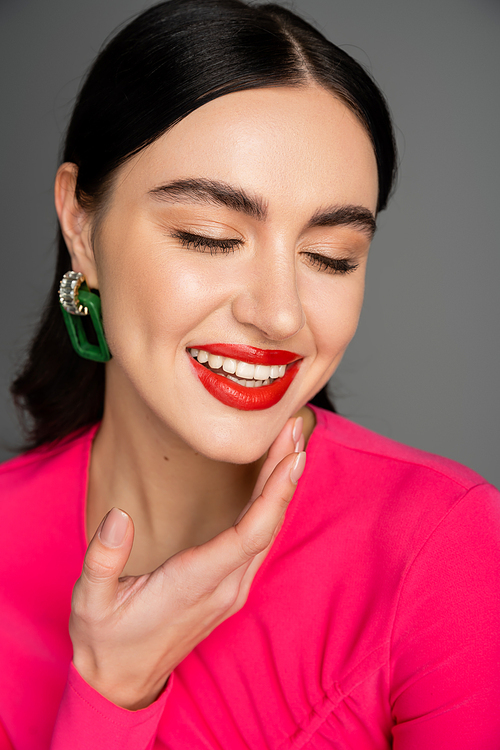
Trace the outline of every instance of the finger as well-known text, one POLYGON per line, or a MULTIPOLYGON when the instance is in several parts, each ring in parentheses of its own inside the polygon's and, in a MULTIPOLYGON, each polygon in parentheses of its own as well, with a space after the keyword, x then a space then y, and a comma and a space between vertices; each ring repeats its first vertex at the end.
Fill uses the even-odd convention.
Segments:
MULTIPOLYGON (((260 471, 250 499, 240 513, 235 521, 235 525, 241 520, 257 497, 260 495, 267 480, 272 472, 279 462, 287 455, 293 452, 300 444, 303 426, 303 420, 301 416, 297 418, 291 418, 287 421, 279 434, 269 449, 267 457, 260 471)), ((294 452, 301 452, 297 450, 294 452)))
POLYGON ((295 451, 302 435, 303 427, 303 417, 298 417, 287 420, 286 424, 270 447, 267 458, 258 477, 250 502, 260 495, 266 482, 274 469, 285 456, 295 451))
MULTIPOLYGON (((233 608, 231 609, 230 614, 239 610, 246 600, 252 583, 255 576, 271 549, 275 538, 281 529, 285 520, 286 510, 277 526, 272 540, 268 547, 251 559, 248 564, 235 571, 236 576, 240 572, 238 580, 238 595, 233 608)), ((294 473, 294 481, 297 482, 305 466, 305 452, 304 457, 300 459, 294 473)), ((296 445, 296 453, 303 453, 305 440, 302 433, 296 445)))
POLYGON ((298 453, 304 451, 305 445, 305 437, 303 433, 302 432, 299 439, 296 444, 295 448, 295 452, 298 453))
POLYGON ((88 547, 84 562, 80 580, 83 594, 87 604, 92 603, 92 607, 105 608, 114 601, 119 583, 119 578, 122 573, 131 551, 133 542, 134 530, 132 519, 123 511, 114 507, 103 519, 88 547))
POLYGON ((246 564, 266 549, 274 540, 285 512, 294 493, 297 482, 304 468, 306 456, 304 452, 288 455, 276 467, 267 481, 260 496, 256 499, 238 524, 223 532, 203 546, 204 554, 210 556, 204 560, 206 566, 211 565, 216 575, 224 577, 239 567, 246 564))

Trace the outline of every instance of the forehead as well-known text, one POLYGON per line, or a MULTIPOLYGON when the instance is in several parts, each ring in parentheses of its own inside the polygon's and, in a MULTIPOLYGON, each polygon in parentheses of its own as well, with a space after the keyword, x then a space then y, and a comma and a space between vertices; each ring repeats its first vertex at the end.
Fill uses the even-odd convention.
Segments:
POLYGON ((125 165, 121 182, 124 189, 146 192, 158 185, 177 179, 204 177, 236 185, 264 198, 270 207, 314 209, 326 203, 352 203, 365 206, 375 214, 378 190, 377 168, 373 148, 367 132, 354 113, 331 93, 318 86, 257 89, 233 93, 217 98, 194 111, 125 165))

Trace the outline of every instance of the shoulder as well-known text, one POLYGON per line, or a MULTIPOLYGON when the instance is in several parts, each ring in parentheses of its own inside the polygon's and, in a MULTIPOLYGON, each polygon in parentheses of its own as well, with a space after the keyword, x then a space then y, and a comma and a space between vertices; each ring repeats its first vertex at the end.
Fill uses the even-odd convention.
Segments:
POLYGON ((316 415, 317 425, 315 431, 321 443, 321 452, 324 457, 341 452, 355 463, 359 465, 365 462, 372 468, 379 467, 392 475, 411 472, 418 472, 420 476, 425 475, 429 477, 434 476, 437 481, 439 477, 465 489, 469 489, 479 484, 485 484, 486 480, 474 471, 455 461, 411 447, 380 435, 340 416, 313 406, 316 415))
POLYGON ((368 472, 372 480, 382 479, 386 485, 405 478, 432 485, 435 489, 439 487, 458 491, 469 490, 478 485, 487 484, 486 480, 474 471, 450 459, 420 450, 379 435, 336 414, 313 407, 316 417, 316 427, 313 433, 314 439, 312 443, 323 472, 326 476, 338 475, 335 463, 341 460, 346 467, 351 467, 361 472, 368 472))
POLYGON ((480 475, 457 462, 412 448, 374 433, 330 412, 315 408, 317 424, 308 446, 307 475, 304 489, 309 494, 314 493, 315 508, 325 522, 343 522, 348 529, 356 528, 356 534, 374 540, 383 548, 417 551, 427 538, 450 516, 472 528, 479 520, 500 541, 500 493, 480 475))
MULTIPOLYGON (((28 551, 31 545, 48 544, 50 540, 67 531, 73 526, 83 534, 81 520, 85 511, 85 502, 90 454, 93 438, 98 426, 93 426, 72 434, 63 440, 35 449, 8 461, 0 466, 0 513, 3 521, 0 527, 0 544, 5 548, 28 551), (20 525, 24 531, 21 538, 15 531, 20 525)), ((72 530, 71 534, 78 533, 72 530)))
POLYGON ((65 439, 31 450, 0 465, 0 497, 3 502, 21 499, 28 496, 35 492, 40 500, 53 489, 64 484, 73 484, 86 474, 91 443, 97 429, 96 425, 71 434, 65 439))
POLYGON ((65 439, 28 452, 7 462, 0 466, 0 512, 2 520, 0 527, 0 580, 9 581, 9 596, 16 597, 16 591, 30 591, 30 597, 35 597, 33 586, 33 566, 44 570, 43 585, 39 582, 40 595, 50 583, 49 571, 53 570, 54 581, 68 580, 74 582, 81 567, 81 559, 86 546, 84 517, 89 459, 92 441, 98 426, 93 426, 72 434, 65 439))

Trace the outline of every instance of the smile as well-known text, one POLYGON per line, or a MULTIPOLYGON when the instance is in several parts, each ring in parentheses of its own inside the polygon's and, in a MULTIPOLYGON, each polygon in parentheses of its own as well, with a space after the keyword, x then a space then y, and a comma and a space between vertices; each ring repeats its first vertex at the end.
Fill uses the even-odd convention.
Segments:
POLYGON ((260 387, 267 385, 285 375, 286 365, 270 365, 254 364, 215 354, 210 354, 205 350, 190 349, 190 353, 199 363, 204 364, 212 371, 224 376, 230 380, 246 387, 260 387))
POLYGON ((263 350, 252 347, 227 344, 213 344, 197 348, 188 348, 191 363, 201 383, 210 394, 226 405, 242 410, 256 410, 269 408, 277 403, 283 397, 298 371, 301 358, 298 354, 281 350, 263 350))

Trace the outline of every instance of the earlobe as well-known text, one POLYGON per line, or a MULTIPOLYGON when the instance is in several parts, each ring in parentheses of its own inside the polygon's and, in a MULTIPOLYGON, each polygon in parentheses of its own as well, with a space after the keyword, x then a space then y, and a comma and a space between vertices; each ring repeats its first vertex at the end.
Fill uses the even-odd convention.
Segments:
POLYGON ((77 202, 75 195, 75 191, 78 169, 76 165, 66 161, 59 167, 55 181, 55 205, 61 228, 72 262, 72 269, 84 274, 91 288, 98 288, 98 282, 94 254, 91 242, 91 222, 89 213, 77 202))

